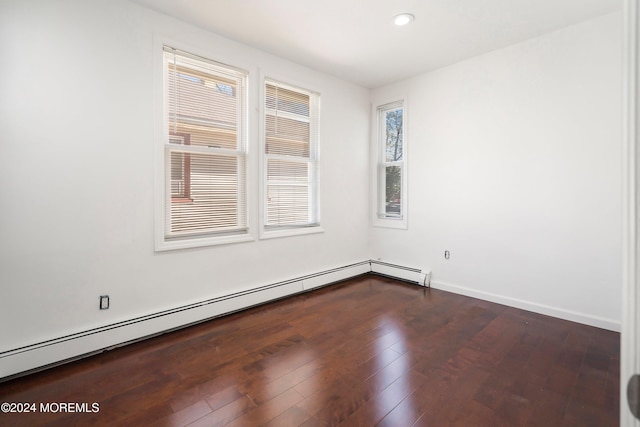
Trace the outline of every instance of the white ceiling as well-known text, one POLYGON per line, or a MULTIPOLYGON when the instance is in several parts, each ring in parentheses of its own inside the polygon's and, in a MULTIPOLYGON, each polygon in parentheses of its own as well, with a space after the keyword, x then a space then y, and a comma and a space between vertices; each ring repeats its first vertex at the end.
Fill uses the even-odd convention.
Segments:
POLYGON ((309 67, 367 87, 372 88, 444 66, 557 29, 621 9, 622 0, 315 0, 133 0, 138 3, 233 39, 309 67), (405 27, 397 27, 392 24, 392 17, 405 11, 415 15, 415 22, 405 27))

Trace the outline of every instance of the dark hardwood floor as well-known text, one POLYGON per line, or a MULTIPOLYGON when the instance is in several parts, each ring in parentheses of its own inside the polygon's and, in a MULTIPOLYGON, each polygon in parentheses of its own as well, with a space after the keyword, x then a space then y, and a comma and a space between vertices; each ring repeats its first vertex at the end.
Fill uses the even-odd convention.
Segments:
POLYGON ((299 426, 450 426, 617 426, 619 417, 619 334, 445 292, 369 275, 231 315, 32 375, 0 383, 0 402, 64 403, 99 403, 98 413, 0 414, 0 425, 50 425, 299 426))

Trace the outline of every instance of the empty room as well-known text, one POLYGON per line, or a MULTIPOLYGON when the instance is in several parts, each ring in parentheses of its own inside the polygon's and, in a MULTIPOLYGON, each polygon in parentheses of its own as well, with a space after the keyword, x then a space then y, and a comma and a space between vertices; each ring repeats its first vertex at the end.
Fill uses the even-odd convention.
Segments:
POLYGON ((0 126, 4 130, 0 154, 0 425, 347 426, 638 426, 640 380, 627 382, 637 368, 637 212, 635 98, 636 0, 329 0, 322 2, 287 0, 0 0, 0 126))

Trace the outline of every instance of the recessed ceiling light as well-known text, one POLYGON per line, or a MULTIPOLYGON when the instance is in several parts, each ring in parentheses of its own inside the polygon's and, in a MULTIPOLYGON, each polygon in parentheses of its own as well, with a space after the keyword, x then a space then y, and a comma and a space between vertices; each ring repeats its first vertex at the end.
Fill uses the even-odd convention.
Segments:
POLYGON ((413 15, 409 13, 405 13, 397 15, 393 18, 393 20, 394 24, 398 26, 403 26, 408 24, 414 20, 415 19, 414 15, 413 15))

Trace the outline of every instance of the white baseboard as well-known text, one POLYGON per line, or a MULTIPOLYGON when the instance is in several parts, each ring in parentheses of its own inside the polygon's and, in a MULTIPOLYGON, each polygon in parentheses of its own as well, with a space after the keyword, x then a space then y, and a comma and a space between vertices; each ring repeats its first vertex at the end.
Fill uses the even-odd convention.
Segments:
MULTIPOLYGON (((441 281, 431 280, 430 283, 433 288, 492 302, 537 313, 592 326, 617 332, 621 331, 621 325, 620 321, 600 317, 519 299, 447 283, 441 281)), ((421 271, 420 269, 407 267, 395 264, 371 260, 371 272, 378 274, 423 285, 421 273, 431 273, 427 270, 421 271)))
POLYGON ((562 319, 580 323, 617 332, 620 332, 621 328, 620 322, 615 320, 559 308, 542 304, 535 303, 519 299, 482 291, 434 280, 432 280, 431 285, 434 289, 438 289, 500 304, 562 319))
POLYGON ((370 265, 368 261, 367 261, 350 266, 346 268, 343 267, 331 270, 324 271, 318 274, 305 276, 302 281, 304 290, 307 291, 315 288, 351 278, 360 275, 368 273, 371 271, 370 265))
POLYGON ((96 353, 111 348, 214 318, 240 310, 323 286, 363 274, 371 271, 369 260, 354 264, 340 267, 280 282, 257 287, 234 293, 146 315, 64 336, 60 336, 26 346, 0 352, 0 379, 4 379, 96 353))

